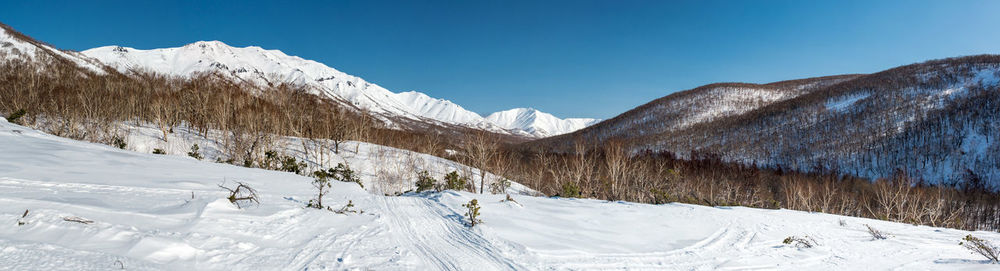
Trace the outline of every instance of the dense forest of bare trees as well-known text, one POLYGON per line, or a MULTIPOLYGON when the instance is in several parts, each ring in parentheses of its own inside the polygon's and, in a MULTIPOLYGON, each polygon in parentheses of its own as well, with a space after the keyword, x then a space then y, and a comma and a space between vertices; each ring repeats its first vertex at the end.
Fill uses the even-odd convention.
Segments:
MULTIPOLYGON (((163 141, 176 128, 184 126, 206 137, 213 131, 222 132, 221 141, 230 160, 238 164, 250 164, 263 159, 264 151, 271 149, 275 136, 293 136, 311 140, 326 139, 337 145, 346 140, 357 140, 439 155, 443 153, 445 140, 433 132, 421 133, 386 128, 362 112, 350 109, 335 101, 321 98, 300 87, 286 84, 262 86, 235 83, 218 75, 207 73, 188 78, 171 78, 151 73, 124 75, 109 70, 106 75, 98 75, 44 54, 38 54, 33 62, 1 56, 5 61, 0 67, 0 114, 6 115, 21 110, 28 113, 21 119, 22 123, 59 136, 108 144, 127 133, 119 124, 123 123, 156 125, 163 132, 163 141)), ((461 132, 447 131, 453 135, 461 132)))
MULTIPOLYGON (((621 141, 612 141, 595 150, 578 141, 574 153, 555 153, 544 151, 504 150, 498 157, 514 158, 515 163, 507 165, 506 176, 546 194, 567 197, 582 197, 658 204, 662 203, 677 202, 715 206, 746 206, 760 208, 782 208, 880 219, 907 223, 966 229, 1000 230, 1000 196, 981 186, 960 188, 923 183, 899 170, 889 177, 875 180, 828 173, 807 173, 795 171, 766 169, 725 162, 717 155, 693 153, 690 158, 681 159, 669 153, 642 152, 631 156, 621 141)), ((486 163, 488 169, 498 170, 503 162, 486 163)))

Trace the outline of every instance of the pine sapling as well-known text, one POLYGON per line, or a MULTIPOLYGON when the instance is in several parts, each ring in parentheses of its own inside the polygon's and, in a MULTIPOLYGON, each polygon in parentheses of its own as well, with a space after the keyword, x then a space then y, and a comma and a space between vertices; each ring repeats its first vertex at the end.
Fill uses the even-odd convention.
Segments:
POLYGON ((200 147, 196 144, 194 144, 191 148, 191 150, 186 154, 189 156, 198 160, 202 160, 204 158, 200 153, 200 147))
POLYGON ((22 124, 19 120, 21 119, 20 118, 27 114, 25 109, 20 109, 15 112, 14 112, 5 119, 10 123, 18 124, 22 124))
POLYGON ((568 182, 562 185, 562 192, 560 195, 561 197, 572 198, 577 198, 582 196, 579 186, 576 183, 572 182, 568 182))
POLYGON ((466 216, 469 220, 469 227, 473 227, 483 222, 479 219, 480 213, 479 214, 480 207, 476 199, 472 199, 469 203, 461 205, 467 208, 466 216))
POLYGON ((352 182, 357 184, 363 188, 364 187, 359 177, 356 172, 351 169, 347 164, 339 163, 335 168, 331 168, 324 171, 323 170, 314 172, 313 175, 317 177, 321 177, 325 178, 332 179, 344 182, 352 182))
POLYGON ((123 138, 118 136, 114 136, 111 140, 112 146, 116 147, 120 149, 125 149, 127 146, 127 144, 123 138))
POLYGON ((437 182, 434 178, 433 179, 425 169, 417 174, 416 188, 416 192, 420 192, 433 189, 437 186, 436 184, 437 182))
POLYGON ((322 201, 324 196, 328 193, 331 188, 330 179, 330 175, 325 171, 315 171, 313 175, 314 175, 314 179, 312 184, 317 190, 317 195, 315 199, 310 199, 307 205, 307 207, 311 208, 322 209, 324 208, 322 201))
POLYGON ((467 187, 468 183, 467 178, 459 175, 456 171, 451 171, 453 172, 448 173, 444 178, 446 182, 446 189, 459 191, 463 190, 467 187))

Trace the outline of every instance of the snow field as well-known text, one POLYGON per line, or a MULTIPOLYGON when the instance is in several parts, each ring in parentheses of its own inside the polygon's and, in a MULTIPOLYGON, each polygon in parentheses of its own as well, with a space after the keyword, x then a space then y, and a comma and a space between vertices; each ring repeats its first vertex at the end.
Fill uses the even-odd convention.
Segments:
MULTIPOLYGON (((505 195, 484 195, 453 191, 385 196, 362 189, 357 184, 337 182, 325 201, 336 209, 351 200, 364 213, 344 215, 302 208, 314 192, 307 176, 195 160, 188 157, 140 153, 50 136, 0 120, 0 269, 31 270, 116 270, 120 264, 132 270, 624 270, 860 270, 883 269, 924 270, 984 270, 996 268, 957 245, 960 239, 970 232, 808 212, 678 204, 654 205, 582 199, 563 199, 514 195, 515 202, 503 201, 505 195), (261 206, 241 210, 228 203, 217 184, 243 181, 260 191, 261 206), (463 204, 478 198, 484 223, 472 229, 466 227, 463 204), (820 244, 813 248, 798 248, 780 243, 785 237, 809 235, 820 244), (873 240, 866 231, 865 223, 892 235, 888 240, 873 240), (73 216, 95 221, 87 225, 63 220, 73 216)), ((977 237, 1000 241, 1000 233, 974 232, 977 237)), ((357 162, 359 170, 365 156, 344 155, 337 158, 357 162)), ((435 164, 434 157, 412 156, 435 164)), ((368 173, 366 182, 373 182, 376 175, 368 173)))

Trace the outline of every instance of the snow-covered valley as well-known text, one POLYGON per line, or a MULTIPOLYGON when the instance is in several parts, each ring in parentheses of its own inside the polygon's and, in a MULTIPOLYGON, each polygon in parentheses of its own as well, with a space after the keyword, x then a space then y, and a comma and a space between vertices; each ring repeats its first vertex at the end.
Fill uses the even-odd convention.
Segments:
MULTIPOLYGON (((0 226, 0 266, 17 270, 100 270, 125 268, 135 270, 344 270, 576 270, 613 269, 700 270, 723 269, 839 270, 884 269, 987 270, 995 267, 958 245, 959 240, 971 232, 824 214, 795 211, 676 204, 654 205, 582 199, 567 199, 527 196, 531 191, 515 184, 509 191, 517 202, 503 201, 506 195, 489 195, 450 191, 383 196, 378 190, 381 175, 372 172, 377 165, 369 159, 373 150, 383 149, 383 167, 406 160, 421 160, 432 169, 447 170, 462 166, 443 159, 361 143, 331 160, 348 162, 361 173, 366 190, 353 183, 335 182, 326 202, 337 209, 351 201, 360 213, 338 214, 329 211, 303 208, 315 192, 310 178, 285 172, 269 171, 198 160, 181 155, 158 155, 122 150, 48 135, 0 120, 0 226), (244 182, 259 190, 260 206, 237 210, 217 185, 244 182), (467 228, 464 204, 474 198, 480 201, 483 224, 467 228), (801 248, 781 243, 788 236, 808 236, 818 243, 814 248, 801 248), (875 240, 868 234, 866 224, 891 234, 887 240, 875 240), (71 221, 73 217, 94 222, 85 224, 71 221)), ((128 140, 137 150, 145 139, 141 128, 128 140)), ((1000 240, 1000 233, 973 232, 986 240, 1000 240)))

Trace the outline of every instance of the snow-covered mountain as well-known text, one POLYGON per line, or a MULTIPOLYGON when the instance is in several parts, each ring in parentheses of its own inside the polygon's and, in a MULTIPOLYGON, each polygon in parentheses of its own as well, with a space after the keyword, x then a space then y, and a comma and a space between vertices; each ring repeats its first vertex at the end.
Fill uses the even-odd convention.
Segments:
POLYGON ((395 98, 410 107, 416 114, 438 120, 448 120, 450 123, 470 126, 481 125, 487 121, 478 114, 465 109, 457 104, 445 99, 433 98, 421 92, 413 91, 408 91, 395 94, 395 98))
POLYGON ((92 72, 99 74, 105 74, 103 65, 99 62, 75 52, 63 51, 33 39, 18 32, 5 24, 0 23, 0 53, 3 57, 1 60, 19 59, 31 62, 39 60, 38 57, 48 57, 55 61, 67 61, 92 72))
POLYGON ((146 50, 117 46, 105 46, 84 51, 83 54, 95 58, 124 73, 137 70, 180 76, 188 76, 200 72, 220 72, 236 79, 257 84, 268 84, 282 82, 288 82, 312 87, 319 94, 346 101, 359 108, 375 114, 390 122, 390 118, 399 117, 470 126, 498 131, 503 131, 485 121, 482 117, 447 101, 421 97, 413 98, 414 94, 398 94, 358 77, 344 73, 318 62, 288 55, 278 50, 267 50, 254 46, 239 48, 230 46, 220 41, 200 41, 180 47, 146 50))
POLYGON ((600 121, 599 119, 585 118, 571 118, 561 119, 548 113, 542 112, 532 108, 517 108, 489 114, 486 119, 498 125, 503 128, 524 131, 536 137, 545 137, 563 134, 578 130, 594 124, 600 121))
POLYGON ((180 47, 144 50, 118 46, 106 46, 83 51, 84 55, 94 58, 121 72, 146 71, 178 76, 189 76, 201 72, 219 72, 235 79, 260 85, 287 82, 309 86, 318 94, 347 102, 356 107, 374 114, 390 124, 398 117, 420 121, 437 122, 517 135, 529 135, 540 136, 569 132, 570 127, 581 128, 580 121, 572 121, 554 126, 540 126, 547 130, 556 129, 557 133, 550 132, 536 133, 531 125, 525 126, 533 130, 520 130, 521 126, 499 125, 448 100, 435 98, 416 91, 396 93, 358 77, 350 75, 318 62, 288 55, 278 50, 268 50, 254 46, 240 48, 231 46, 219 41, 200 41, 180 47))
POLYGON ((662 97, 603 122, 572 133, 530 142, 525 147, 543 147, 570 151, 575 141, 581 138, 596 146, 610 138, 629 140, 634 151, 664 151, 686 159, 695 154, 714 156, 726 161, 787 170, 832 172, 875 179, 903 173, 929 183, 948 184, 984 184, 1000 190, 1000 145, 997 132, 1000 128, 1000 55, 980 55, 936 60, 903 66, 872 74, 831 76, 777 82, 768 84, 722 83, 712 84, 662 97))

